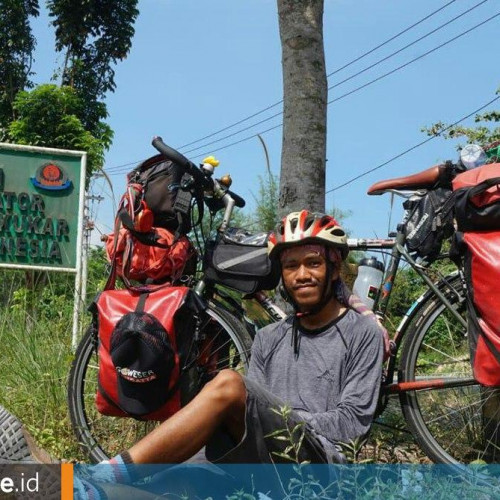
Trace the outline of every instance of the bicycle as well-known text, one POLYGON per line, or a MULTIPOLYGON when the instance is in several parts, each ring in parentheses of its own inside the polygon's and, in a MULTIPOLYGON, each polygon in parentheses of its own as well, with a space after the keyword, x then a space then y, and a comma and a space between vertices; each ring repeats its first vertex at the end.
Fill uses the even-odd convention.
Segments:
MULTIPOLYGON (((458 270, 435 283, 429 276, 429 270, 416 262, 405 249, 404 218, 395 235, 387 239, 349 239, 350 250, 390 252, 390 259, 373 310, 382 321, 387 317, 387 307, 401 260, 408 262, 428 288, 409 308, 391 340, 391 356, 385 364, 378 413, 382 415, 391 397, 398 396, 408 427, 425 453, 435 462, 448 463, 470 462, 479 458, 489 461, 496 459, 484 434, 495 425, 495 421, 484 422, 484 406, 497 396, 496 390, 480 388, 472 376, 469 358, 465 305, 467 290, 462 273, 458 270)), ((102 416, 94 408, 98 364, 97 353, 97 340, 93 332, 87 332, 78 346, 69 377, 68 398, 71 421, 79 441, 92 461, 100 461, 126 449, 152 429, 157 423, 102 416)), ((219 359, 216 369, 230 367, 244 372, 248 366, 250 348, 256 328, 249 322, 242 307, 224 287, 205 279, 210 262, 201 278, 190 277, 185 283, 208 302, 208 318, 200 331, 219 339, 216 347, 225 349, 227 360, 219 359)), ((184 166, 209 195, 206 199, 213 211, 224 209, 218 239, 227 232, 234 206, 243 206, 244 200, 213 179, 179 153, 155 138, 152 144, 166 157, 184 166)), ((424 173, 402 179, 394 179, 373 185, 368 194, 394 193, 404 196, 423 196, 436 183, 438 172, 430 169, 424 173)), ((269 294, 259 291, 243 298, 254 298, 272 320, 278 320, 286 316, 269 294)))

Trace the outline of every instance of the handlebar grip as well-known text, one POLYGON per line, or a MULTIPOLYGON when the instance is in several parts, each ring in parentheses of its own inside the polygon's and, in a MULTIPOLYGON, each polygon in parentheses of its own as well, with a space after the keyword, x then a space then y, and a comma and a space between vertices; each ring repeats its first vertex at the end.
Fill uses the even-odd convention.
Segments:
POLYGON ((228 190, 228 193, 235 202, 235 205, 240 208, 243 208, 246 204, 245 200, 243 198, 236 194, 232 191, 228 190))
POLYGON ((179 152, 169 146, 165 144, 160 136, 155 136, 152 141, 152 145, 162 154, 167 157, 167 159, 171 161, 179 164, 189 170, 192 164, 190 161, 179 152))
MULTIPOLYGON (((204 175, 200 169, 192 162, 179 152, 171 147, 165 144, 160 136, 155 136, 152 141, 152 145, 169 160, 178 164, 184 168, 187 172, 193 176, 196 181, 200 183, 204 187, 208 187, 213 186, 213 181, 204 175)), ((234 199, 236 207, 243 208, 246 204, 245 200, 238 195, 231 191, 227 193, 234 199)))
POLYGON ((200 171, 196 165, 179 152, 171 147, 165 144, 160 136, 155 136, 152 141, 152 145, 169 160, 178 164, 184 168, 186 172, 193 176, 196 181, 200 183, 204 187, 209 186, 211 183, 209 179, 200 171))

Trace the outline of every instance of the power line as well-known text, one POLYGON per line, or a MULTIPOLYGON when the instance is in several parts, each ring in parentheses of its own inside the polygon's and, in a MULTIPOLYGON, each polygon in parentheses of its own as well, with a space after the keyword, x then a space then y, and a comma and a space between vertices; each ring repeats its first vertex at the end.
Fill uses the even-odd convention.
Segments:
MULTIPOLYGON (((386 40, 380 44, 359 56, 328 74, 327 78, 343 70, 371 54, 404 34, 454 3, 457 0, 451 0, 441 7, 435 10, 415 23, 405 28, 395 35, 386 40)), ((247 121, 277 106, 283 102, 283 99, 275 103, 270 105, 265 108, 223 128, 203 137, 189 143, 183 145, 178 148, 180 150, 207 139, 247 121)), ((124 164, 107 168, 107 172, 115 171, 128 166, 135 165, 143 160, 137 160, 137 161, 124 164)), ((256 123, 254 126, 269 120, 281 114, 281 112, 263 121, 256 123)), ((240 132, 244 131, 252 127, 248 127, 240 131, 240 132)), ((187 151, 186 154, 190 152, 191 151, 187 151)), ((224 138, 231 137, 232 135, 224 138)))
MULTIPOLYGON (((443 24, 419 38, 376 62, 343 80, 329 87, 328 90, 331 90, 369 70, 403 51, 448 25, 467 14, 484 3, 489 0, 482 0, 482 1, 443 24)), ((444 46, 450 43, 492 19, 490 18, 476 26, 438 46, 405 64, 343 95, 338 98, 328 102, 329 104, 345 97, 360 90, 393 73, 426 56, 444 46)), ((192 153, 201 149, 223 141, 259 125, 283 114, 283 110, 244 128, 223 137, 185 151, 184 154, 192 153)))
MULTIPOLYGON (((500 12, 496 14, 467 30, 419 56, 378 77, 373 79, 366 83, 332 100, 328 101, 327 105, 329 105, 353 94, 391 75, 443 47, 467 34, 489 22, 500 15, 500 12)), ((282 126, 282 123, 247 137, 218 148, 209 152, 206 152, 195 157, 196 158, 202 157, 227 148, 236 145, 254 138, 259 134, 263 134, 282 126)))
MULTIPOLYGON (((329 190, 325 191, 325 196, 330 193, 342 188, 371 173, 383 167, 414 150, 424 145, 437 137, 447 130, 478 113, 500 99, 499 95, 482 106, 443 129, 439 134, 428 138, 398 154, 374 168, 370 169, 338 186, 329 190)), ((261 219, 256 221, 252 221, 252 223, 243 227, 244 228, 250 227, 261 222, 261 219)))
POLYGON ((344 69, 374 52, 387 44, 420 24, 434 15, 447 7, 452 4, 456 0, 452 0, 440 8, 436 10, 400 32, 387 40, 383 42, 374 48, 348 63, 327 75, 327 78, 339 72, 344 69))
POLYGON ((138 160, 124 164, 119 165, 111 167, 105 168, 106 172, 115 171, 113 170, 124 168, 122 167, 127 167, 132 165, 136 165, 142 161, 143 161, 143 159, 139 159, 141 160, 138 160))
MULTIPOLYGON (((240 140, 221 147, 213 151, 220 151, 241 143, 249 140, 261 134, 264 134, 271 131, 281 127, 284 125, 281 123, 278 124, 263 131, 259 132, 256 133, 251 136, 244 138, 240 140)), ((204 153, 193 157, 196 158, 201 158, 206 156, 210 153, 204 153)))
POLYGON ((400 66, 370 81, 363 85, 358 87, 351 91, 328 102, 327 104, 331 104, 356 92, 371 85, 384 78, 402 69, 436 51, 451 43, 489 22, 500 15, 500 11, 498 13, 485 20, 478 24, 443 43, 400 66))
POLYGON ((408 48, 414 45, 445 27, 477 8, 489 0, 482 0, 482 1, 473 6, 460 14, 434 29, 420 37, 394 52, 363 69, 343 80, 329 87, 328 90, 330 90, 348 81, 382 63, 386 61, 396 55, 402 52, 408 48))
MULTIPOLYGON (((386 40, 380 44, 359 56, 337 69, 327 75, 327 78, 341 71, 362 59, 401 36, 407 32, 433 16, 455 2, 457 0, 452 0, 433 12, 386 40)), ((180 150, 200 142, 236 126, 257 116, 277 106, 283 102, 283 99, 268 106, 267 107, 223 128, 191 142, 183 145, 178 148, 180 150)))
POLYGON ((184 152, 183 154, 187 154, 217 143, 239 134, 256 126, 266 122, 276 117, 283 115, 283 111, 281 111, 269 117, 259 121, 254 124, 248 126, 233 133, 205 144, 196 147, 184 152))
POLYGON ((453 127, 476 114, 500 99, 499 95, 479 108, 477 109, 446 127, 438 134, 434 135, 419 143, 394 156, 388 160, 377 166, 364 172, 340 185, 325 192, 325 195, 335 191, 344 187, 369 174, 381 168, 429 142, 437 137, 447 130, 453 127))
MULTIPOLYGON (((400 66, 328 102, 328 105, 338 101, 363 89, 402 69, 436 51, 463 36, 485 24, 500 15, 500 13, 498 13, 434 48, 400 66)), ((383 62, 418 42, 471 11, 486 2, 487 0, 482 1, 418 39, 395 52, 346 79, 330 87, 330 90, 383 62)), ((200 146, 196 147, 183 153, 186 154, 196 151, 204 147, 220 142, 259 125, 279 116, 284 113, 279 112, 252 125, 246 127, 229 135, 200 146)), ((200 158, 213 153, 252 139, 259 134, 263 134, 281 127, 281 123, 262 131, 261 131, 211 151, 195 156, 195 158, 200 158)), ((109 175, 116 175, 123 172, 123 167, 137 163, 135 162, 105 169, 108 173, 112 171, 109 175)), ((443 8, 450 4, 446 4, 443 8)), ((427 18, 432 15, 431 13, 427 18)))

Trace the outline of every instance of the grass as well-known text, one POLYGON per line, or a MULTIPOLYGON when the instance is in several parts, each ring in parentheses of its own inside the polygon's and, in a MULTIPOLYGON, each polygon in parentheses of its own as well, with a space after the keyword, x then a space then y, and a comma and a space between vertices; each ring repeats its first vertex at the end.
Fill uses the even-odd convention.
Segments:
POLYGON ((2 373, 2 383, 0 387, 0 403, 21 419, 40 445, 56 458, 74 459, 79 457, 78 446, 71 430, 66 400, 66 383, 72 358, 71 343, 71 317, 61 317, 60 321, 45 319, 35 319, 26 316, 26 312, 18 309, 4 308, 0 312, 0 344, 2 348, 2 355, 0 359, 0 373, 2 373))
MULTIPOLYGON (((2 289, 0 307, 0 340, 2 348, 0 367, 3 382, 0 386, 0 404, 21 418, 38 443, 56 458, 74 461, 87 461, 85 454, 81 451, 71 429, 66 399, 67 379, 73 355, 71 350, 72 300, 73 276, 66 279, 59 275, 49 280, 36 296, 30 295, 23 286, 24 274, 3 272, 0 285, 2 289)), ((363 462, 382 463, 410 462, 422 463, 425 459, 409 434, 374 425, 369 441, 361 450, 355 450, 353 459, 363 462)), ((405 426, 396 397, 392 409, 383 413, 384 423, 401 427, 405 426)), ((89 290, 102 289, 103 270, 100 266, 91 275, 89 290)), ((89 291, 89 298, 93 295, 94 291, 89 291)))
MULTIPOLYGON (((71 348, 72 306, 67 304, 47 312, 42 308, 28 314, 26 304, 13 303, 0 308, 0 344, 2 348, 2 355, 0 359, 0 373, 2 373, 2 383, 0 387, 0 403, 21 419, 38 443, 56 458, 72 461, 87 461, 85 454, 81 451, 71 428, 66 397, 68 375, 73 357, 71 348)), ((374 426, 370 439, 359 456, 361 461, 376 462, 392 462, 405 457, 409 461, 420 461, 411 436, 374 426)), ((394 411, 399 411, 398 404, 394 411)))

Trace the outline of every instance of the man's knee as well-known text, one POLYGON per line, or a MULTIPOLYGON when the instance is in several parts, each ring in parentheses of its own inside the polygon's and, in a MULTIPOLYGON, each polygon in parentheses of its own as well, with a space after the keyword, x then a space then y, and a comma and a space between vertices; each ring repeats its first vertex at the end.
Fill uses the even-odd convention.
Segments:
POLYGON ((244 407, 246 399, 246 388, 242 376, 238 373, 229 369, 220 371, 215 378, 206 385, 206 390, 210 391, 211 395, 219 401, 228 406, 242 406, 244 407))

